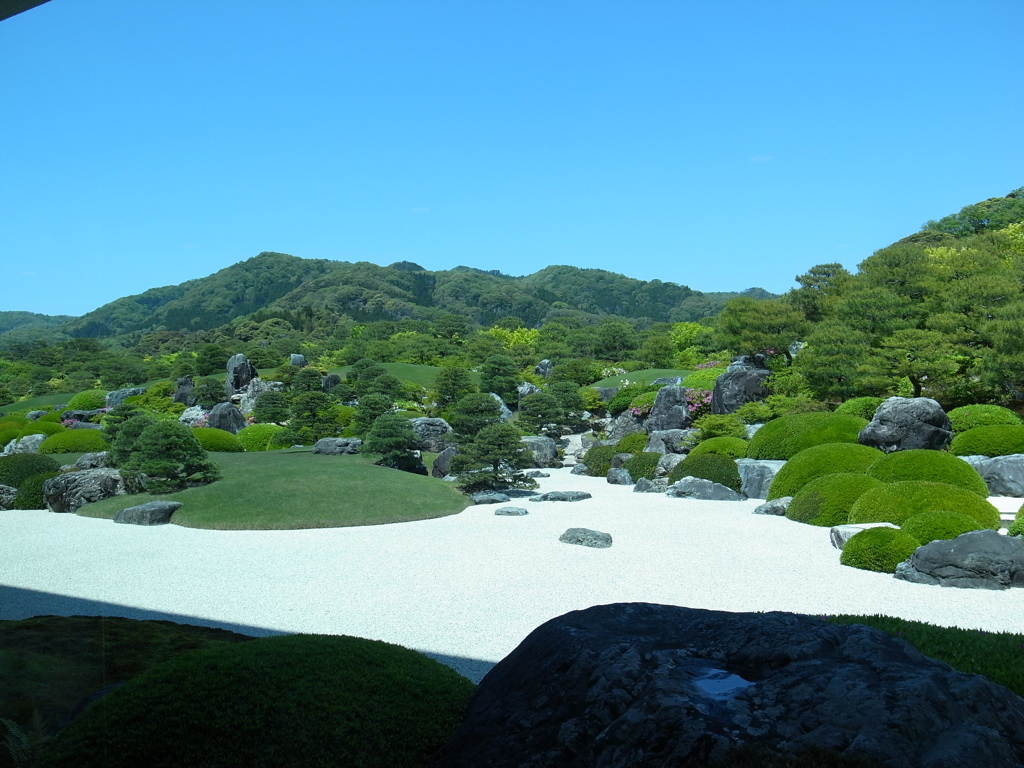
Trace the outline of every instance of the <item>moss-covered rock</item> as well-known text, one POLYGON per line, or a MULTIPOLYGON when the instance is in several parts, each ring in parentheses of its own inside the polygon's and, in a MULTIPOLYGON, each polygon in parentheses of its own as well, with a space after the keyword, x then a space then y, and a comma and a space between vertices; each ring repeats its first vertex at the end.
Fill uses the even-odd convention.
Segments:
POLYGON ((747 441, 738 437, 722 436, 708 439, 699 443, 689 452, 689 456, 697 456, 709 453, 713 453, 735 459, 746 457, 747 441))
POLYGON ((862 473, 884 455, 879 449, 854 443, 828 443, 806 449, 798 453, 783 465, 773 480, 767 496, 768 500, 796 495, 804 486, 813 480, 827 475, 841 473, 862 473))
POLYGON ((958 456, 980 455, 989 456, 998 456, 1024 453, 1024 426, 1003 425, 979 426, 955 435, 949 447, 950 452, 958 456))
POLYGON ((99 430, 85 429, 73 429, 63 431, 49 436, 39 445, 38 453, 45 454, 81 453, 105 451, 109 445, 99 430))
POLYGON ((894 574, 897 565, 910 557, 919 545, 917 539, 899 529, 884 527, 865 529, 851 537, 844 546, 840 559, 841 564, 860 569, 894 574))
POLYGON ((759 429, 751 439, 748 445, 747 457, 757 459, 788 460, 801 451, 814 446, 829 443, 856 443, 858 434, 868 424, 867 420, 854 415, 823 412, 812 412, 787 415, 771 421, 759 429))
POLYGON ((847 523, 851 509, 856 501, 866 492, 882 485, 881 481, 860 473, 837 473, 826 475, 810 481, 795 494, 786 512, 786 517, 791 520, 817 526, 830 527, 847 523))
POLYGON ((623 468, 627 470, 634 481, 641 478, 654 479, 654 473, 663 454, 655 453, 641 453, 636 455, 624 462, 623 468))
POLYGON ((913 480, 919 480, 946 483, 967 489, 987 498, 989 494, 986 483, 971 465, 953 455, 939 451, 923 449, 913 449, 884 455, 866 469, 866 473, 885 483, 913 480))
POLYGON ((913 515, 938 510, 951 510, 966 514, 976 520, 982 527, 997 530, 1000 526, 1000 512, 986 499, 971 491, 944 483, 925 481, 901 481, 882 485, 863 494, 854 504, 849 517, 849 523, 886 522, 901 525, 913 515))
POLYGON ((244 449, 237 436, 224 430, 207 427, 193 428, 193 433, 204 450, 212 452, 242 452, 244 449))
POLYGON ((873 417, 874 413, 884 400, 883 398, 867 396, 861 397, 853 398, 842 403, 835 409, 835 413, 839 413, 853 415, 869 420, 873 417))
POLYGON ((1019 426, 1024 425, 1024 420, 1012 410, 1001 406, 990 404, 975 404, 955 408, 947 413, 955 433, 965 432, 976 427, 1004 425, 1019 426))
POLYGON ((963 513, 946 510, 935 510, 910 516, 904 523, 900 529, 917 539, 922 545, 938 539, 952 539, 964 533, 985 528, 976 519, 963 513))
POLYGON ((670 483, 674 483, 688 476, 703 478, 727 487, 737 492, 741 491, 741 479, 735 461, 724 456, 710 453, 699 456, 688 457, 674 467, 669 476, 670 483))

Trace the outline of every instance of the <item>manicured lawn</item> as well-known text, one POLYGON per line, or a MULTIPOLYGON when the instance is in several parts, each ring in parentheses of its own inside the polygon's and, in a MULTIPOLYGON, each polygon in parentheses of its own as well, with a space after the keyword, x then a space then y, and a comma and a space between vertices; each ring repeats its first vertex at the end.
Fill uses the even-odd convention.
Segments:
MULTIPOLYGON (((404 381, 408 381, 429 389, 434 386, 436 375, 442 369, 435 366, 401 363, 381 363, 382 367, 389 373, 404 381)), ((337 374, 344 378, 352 366, 345 366, 338 368, 333 368, 328 372, 337 374)), ((470 374, 475 384, 479 384, 479 373, 471 372, 470 374)))
POLYGON ((469 499, 441 480, 375 466, 371 456, 327 456, 313 453, 307 448, 253 453, 210 453, 212 460, 221 467, 223 478, 215 483, 161 496, 140 495, 113 497, 80 509, 78 515, 111 519, 120 509, 157 499, 177 500, 185 505, 174 515, 173 522, 186 527, 227 530, 262 530, 362 526, 435 518, 457 513, 470 504, 469 499))
POLYGON ((672 377, 685 377, 690 374, 691 370, 671 369, 644 369, 617 376, 613 376, 594 383, 590 386, 599 387, 613 387, 622 386, 626 383, 635 383, 639 382, 648 384, 659 378, 672 377))

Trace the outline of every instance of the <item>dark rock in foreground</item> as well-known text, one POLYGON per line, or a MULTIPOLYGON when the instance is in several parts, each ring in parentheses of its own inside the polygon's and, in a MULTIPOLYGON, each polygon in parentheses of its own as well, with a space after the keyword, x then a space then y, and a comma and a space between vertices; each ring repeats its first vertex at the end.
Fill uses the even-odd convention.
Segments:
POLYGON ((764 384, 765 380, 771 373, 766 364, 764 355, 758 354, 751 356, 740 356, 733 359, 725 372, 717 377, 713 390, 711 408, 712 414, 730 414, 746 403, 765 400, 769 393, 764 384))
POLYGON ((113 519, 115 523, 133 524, 147 526, 168 524, 174 512, 182 506, 182 502, 170 501, 155 501, 119 510, 113 519))
POLYGON ((322 438, 313 445, 312 453, 316 454, 333 455, 354 455, 359 453, 362 445, 362 440, 359 438, 322 438))
POLYGON ((483 504, 496 504, 509 502, 510 498, 507 494, 493 491, 482 491, 470 494, 470 496, 474 504, 480 505, 483 504))
POLYGON ((117 469, 99 468, 63 474, 46 480, 43 485, 43 495, 48 508, 53 512, 64 513, 73 513, 86 504, 117 495, 122 495, 126 492, 121 474, 117 469))
POLYGON ((858 442, 881 450, 887 453, 901 450, 922 449, 940 450, 946 448, 952 440, 952 427, 949 418, 937 401, 925 397, 913 398, 890 397, 878 406, 870 423, 859 433, 858 442))
POLYGON ((565 543, 593 548, 608 548, 612 546, 612 539, 611 535, 607 533, 584 528, 570 528, 558 538, 560 542, 565 543))
POLYGON ((897 566, 895 578, 917 583, 966 588, 991 589, 1007 589, 1013 587, 1024 587, 1024 540, 1013 536, 1004 536, 993 530, 982 530, 964 533, 951 540, 936 540, 919 547, 908 560, 897 566))
POLYGON ((528 511, 524 508, 512 506, 508 506, 506 507, 501 507, 495 511, 495 516, 524 516, 528 514, 528 511))
POLYGON ((667 488, 666 495, 673 498, 683 498, 697 500, 735 501, 741 501, 746 500, 744 496, 721 484, 702 478, 687 476, 667 488))
POLYGON ((206 426, 223 430, 235 435, 247 425, 246 418, 236 406, 230 403, 224 402, 215 405, 208 414, 206 426))

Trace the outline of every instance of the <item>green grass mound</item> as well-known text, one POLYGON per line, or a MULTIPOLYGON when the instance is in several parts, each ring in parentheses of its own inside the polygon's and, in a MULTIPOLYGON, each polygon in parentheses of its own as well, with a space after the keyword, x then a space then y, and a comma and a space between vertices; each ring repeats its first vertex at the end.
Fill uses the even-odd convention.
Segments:
POLYGON ((885 455, 879 449, 854 443, 828 443, 803 450, 786 462, 774 477, 767 496, 768 500, 789 496, 796 496, 799 491, 811 481, 824 476, 841 473, 864 473, 868 467, 885 455))
POLYGON ((648 440, 648 435, 643 432, 623 436, 614 447, 618 453, 630 453, 637 455, 643 452, 648 440))
POLYGON ((48 421, 36 421, 31 421, 22 428, 20 436, 25 436, 35 434, 41 434, 49 436, 67 430, 62 424, 48 421))
POLYGON ((951 453, 958 456, 982 455, 991 457, 1024 453, 1024 426, 1003 425, 979 426, 955 435, 949 447, 951 453))
POLYGON ((880 527, 862 530, 846 542, 840 558, 841 564, 859 569, 887 573, 894 573, 898 564, 909 558, 919 545, 917 539, 899 529, 880 527))
POLYGON ((885 400, 880 397, 865 396, 867 397, 861 397, 853 398, 842 403, 835 409, 835 413, 854 415, 869 420, 872 418, 879 405, 885 400))
POLYGON ((244 451, 252 452, 269 450, 275 434, 285 431, 285 427, 275 424, 253 424, 240 430, 237 437, 244 451))
POLYGON ((1018 510, 1013 521, 1008 528, 1008 535, 1020 536, 1024 537, 1024 504, 1018 510))
POLYGON ((880 458, 867 469, 867 474, 885 483, 913 480, 940 482, 960 487, 972 491, 985 498, 989 495, 986 483, 971 465, 953 455, 935 450, 914 449, 891 453, 880 458))
POLYGON ((829 443, 856 443, 858 434, 868 424, 867 420, 854 415, 823 412, 811 412, 786 415, 768 422, 755 433, 748 445, 747 457, 757 459, 788 460, 801 451, 814 446, 829 443))
POLYGON ((623 466, 630 474, 634 481, 641 478, 654 479, 654 473, 663 454, 657 453, 641 453, 627 460, 623 466))
POLYGON ((15 497, 13 504, 13 509, 30 510, 39 510, 47 508, 43 492, 43 484, 50 478, 59 476, 60 472, 46 472, 31 476, 22 482, 15 497))
POLYGON ((449 668, 415 651, 384 642, 350 637, 296 635, 265 638, 193 653, 157 666, 92 704, 61 733, 39 762, 40 768, 74 765, 78 768, 176 768, 187 766, 306 768, 319 765, 418 766, 450 736, 461 720, 475 686, 449 668))
POLYGON ((986 426, 1008 425, 1017 426, 1024 425, 1024 420, 1015 412, 1005 407, 989 404, 976 404, 958 407, 947 413, 955 433, 961 433, 977 427, 986 426))
POLYGON ((861 473, 839 473, 826 475, 810 481, 795 494, 786 513, 787 519, 816 526, 830 527, 847 523, 851 509, 858 498, 868 491, 881 486, 882 482, 861 473))
POLYGON ((711 452, 703 455, 694 457, 689 456, 674 467, 669 476, 669 483, 675 483, 685 477, 691 476, 710 480, 739 492, 741 488, 741 481, 735 460, 711 452))
POLYGON ((51 472, 59 472, 60 464, 50 456, 38 454, 13 454, 6 456, 0 456, 0 485, 5 485, 17 488, 26 480, 34 475, 51 472))
POLYGON ((27 425, 34 423, 25 416, 16 414, 7 414, 0 417, 0 430, 15 429, 21 430, 27 425))
POLYGON ((952 510, 968 515, 977 521, 984 528, 998 530, 1000 526, 1000 516, 997 508, 974 492, 949 484, 927 481, 901 481, 882 485, 863 494, 854 504, 849 517, 849 523, 889 522, 901 526, 913 515, 938 510, 952 510))
POLYGON ((80 392, 69 399, 66 404, 68 409, 73 410, 95 410, 105 407, 107 391, 100 389, 93 389, 80 392))
POLYGON ((10 441, 16 439, 21 435, 21 428, 8 428, 6 429, 0 429, 0 449, 4 448, 10 441))
POLYGON ((586 453, 582 461, 587 468, 587 475, 595 477, 605 477, 611 468, 611 461, 613 456, 621 452, 616 444, 615 446, 592 446, 586 453))
POLYGON ((48 454, 84 453, 106 451, 108 443, 99 430, 87 429, 73 429, 60 432, 49 436, 39 445, 39 453, 48 454))
POLYGON ((711 453, 736 459, 745 457, 747 449, 747 441, 737 437, 723 436, 710 438, 699 443, 688 453, 690 457, 711 453))
POLYGON ((935 510, 914 515, 908 518, 901 527, 902 530, 917 539, 922 545, 935 540, 941 540, 952 539, 966 532, 983 529, 980 523, 972 517, 963 513, 946 510, 935 510))
POLYGON ((192 429, 193 433, 204 450, 211 452, 242 452, 244 448, 238 438, 229 432, 217 428, 203 427, 192 429))

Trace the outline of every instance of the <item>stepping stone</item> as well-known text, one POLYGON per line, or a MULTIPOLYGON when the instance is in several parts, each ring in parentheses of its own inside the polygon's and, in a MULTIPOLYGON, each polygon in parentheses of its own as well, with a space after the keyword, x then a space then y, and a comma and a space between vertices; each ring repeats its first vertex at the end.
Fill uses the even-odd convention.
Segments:
POLYGON ((548 493, 532 496, 528 499, 531 501, 557 501, 574 502, 592 498, 591 493, 580 491, 553 491, 548 493))
POLYGON ((612 538, 610 534, 589 529, 583 528, 570 528, 558 538, 560 542, 594 548, 608 548, 612 546, 612 538))
POLYGON ((528 514, 527 510, 519 507, 510 506, 508 507, 503 507, 496 510, 494 514, 498 516, 524 516, 528 514))

